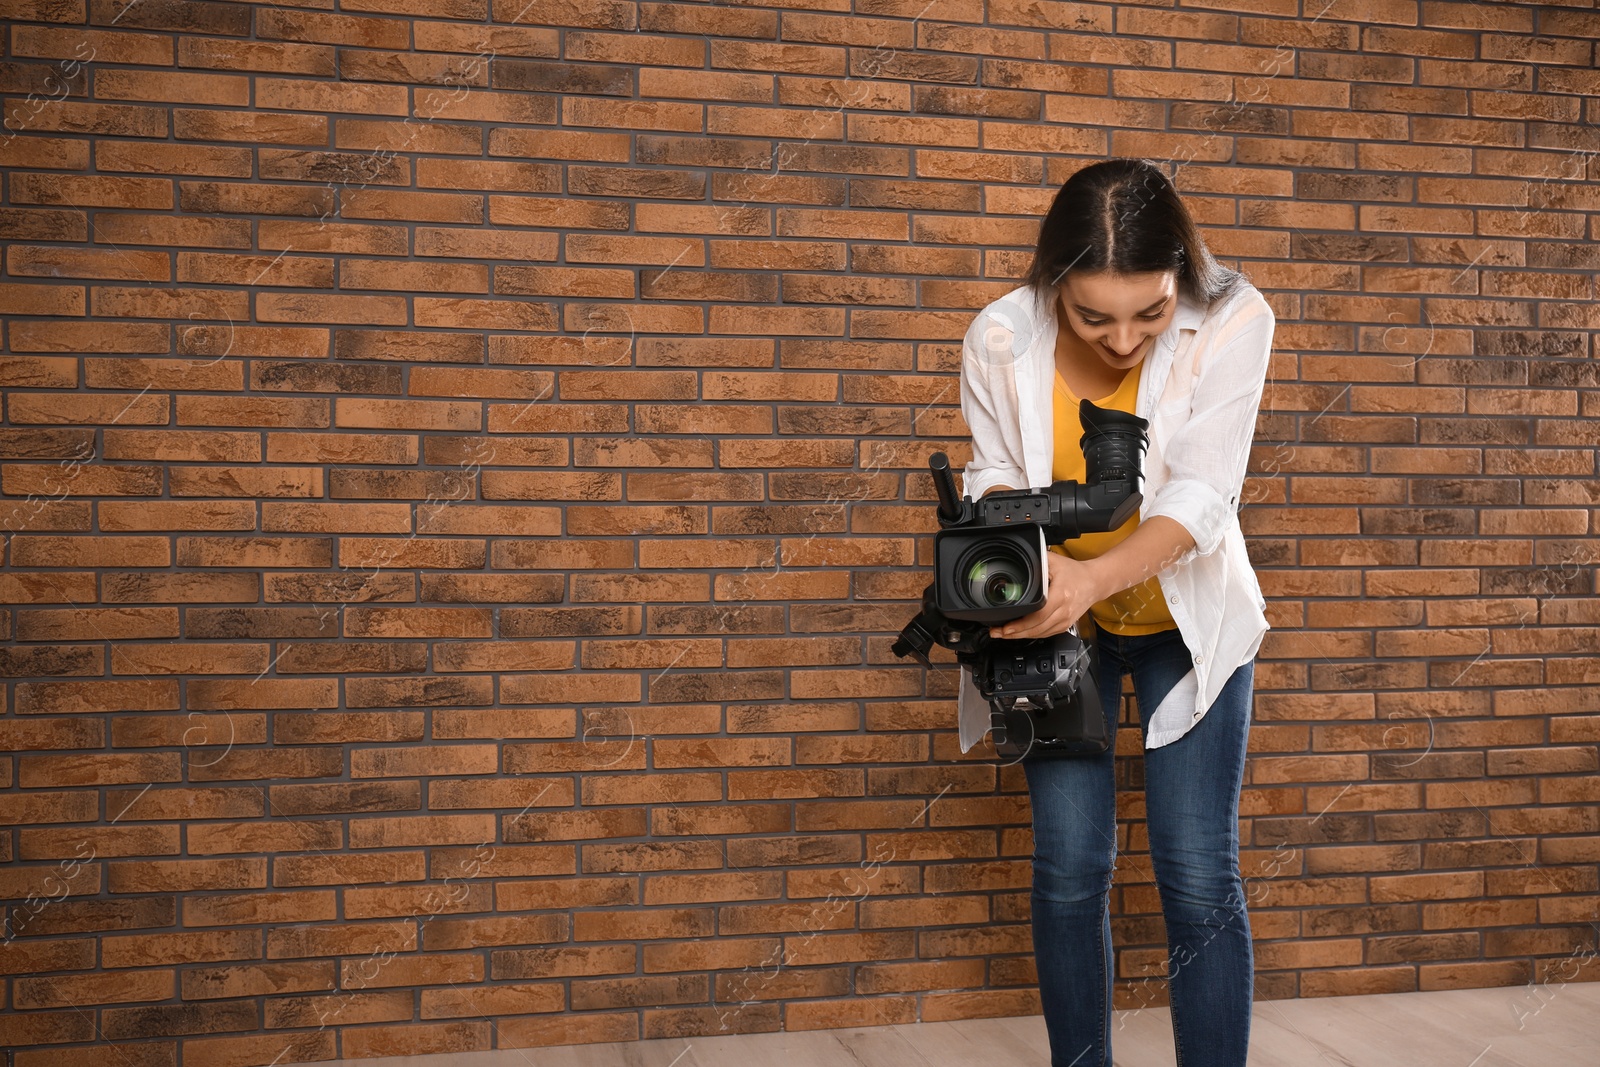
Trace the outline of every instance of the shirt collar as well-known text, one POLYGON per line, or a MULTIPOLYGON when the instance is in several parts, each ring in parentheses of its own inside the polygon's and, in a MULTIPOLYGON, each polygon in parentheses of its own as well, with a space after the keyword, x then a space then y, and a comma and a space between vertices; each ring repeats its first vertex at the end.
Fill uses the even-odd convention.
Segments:
POLYGON ((1178 329, 1198 330, 1205 317, 1206 309, 1200 305, 1190 300, 1180 287, 1178 294, 1178 307, 1174 315, 1173 325, 1178 329))

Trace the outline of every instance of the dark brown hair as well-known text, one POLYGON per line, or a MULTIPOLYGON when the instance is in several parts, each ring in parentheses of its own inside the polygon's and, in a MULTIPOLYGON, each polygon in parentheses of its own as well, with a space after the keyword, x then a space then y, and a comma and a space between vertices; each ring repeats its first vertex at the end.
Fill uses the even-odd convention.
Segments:
POLYGON ((1206 247, 1191 216, 1170 179, 1158 166, 1144 159, 1117 157, 1094 163, 1074 173, 1059 190, 1041 224, 1034 258, 1024 281, 1039 302, 1054 307, 1056 287, 1070 271, 1128 274, 1176 271, 1179 291, 1203 308, 1210 308, 1249 283, 1242 273, 1217 263, 1206 247))

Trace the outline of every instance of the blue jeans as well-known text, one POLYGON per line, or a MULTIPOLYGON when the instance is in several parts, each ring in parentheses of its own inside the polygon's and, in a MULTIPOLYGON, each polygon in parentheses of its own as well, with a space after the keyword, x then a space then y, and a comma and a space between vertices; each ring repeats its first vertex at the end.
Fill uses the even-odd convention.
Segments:
MULTIPOLYGON (((1151 862, 1161 902, 1169 946, 1169 996, 1178 1067, 1245 1067, 1253 997, 1253 949, 1238 861, 1238 812, 1252 703, 1254 660, 1235 670, 1212 707, 1181 738, 1144 753, 1146 813, 1151 862)), ((1051 1067, 1110 1067, 1113 961, 1109 892, 1116 853, 1115 743, 1099 757, 1023 758, 1033 812, 1032 929, 1042 1006, 1051 1049, 1051 1067)), ((1131 672, 1144 733, 1151 713, 1192 668, 1192 655, 1176 628, 1128 637, 1101 630, 1095 635, 1100 665, 1098 685, 1110 735, 1115 738, 1124 672, 1131 672)))

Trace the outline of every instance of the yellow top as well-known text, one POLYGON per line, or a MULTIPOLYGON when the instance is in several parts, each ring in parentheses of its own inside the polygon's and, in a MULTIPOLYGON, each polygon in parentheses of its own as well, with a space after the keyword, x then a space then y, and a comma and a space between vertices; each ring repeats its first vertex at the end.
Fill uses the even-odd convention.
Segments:
MULTIPOLYGON (((1158 579, 1153 574, 1143 582, 1092 605, 1088 614, 1096 627, 1121 635, 1143 635, 1177 627, 1165 603, 1158 579)), ((1082 483, 1086 477, 1086 461, 1079 442, 1083 434, 1078 401, 1058 372, 1055 377, 1054 402, 1055 443, 1051 477, 1056 480, 1070 479, 1082 483)), ((1050 549, 1082 561, 1100 556, 1131 534, 1141 521, 1136 511, 1119 529, 1103 532, 1089 532, 1050 549)), ((1138 386, 1145 360, 1127 372, 1117 390, 1104 399, 1089 398, 1097 406, 1134 413, 1138 386)))

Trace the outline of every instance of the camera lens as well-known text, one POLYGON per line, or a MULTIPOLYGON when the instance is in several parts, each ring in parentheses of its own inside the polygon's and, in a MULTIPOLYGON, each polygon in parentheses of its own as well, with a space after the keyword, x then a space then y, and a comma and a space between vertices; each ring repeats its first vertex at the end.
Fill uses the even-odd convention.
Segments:
POLYGON ((1043 547, 1029 543, 1040 539, 1040 526, 1031 523, 993 530, 946 530, 935 536, 936 571, 935 599, 941 612, 949 618, 992 623, 1022 617, 1042 602, 1043 583, 1040 555, 1043 547))
POLYGON ((1020 602, 1026 587, 1026 573, 1011 553, 1005 552, 978 558, 966 569, 965 578, 969 597, 977 604, 988 607, 1004 607, 1020 602))

